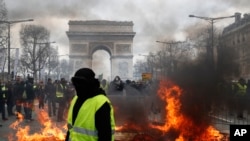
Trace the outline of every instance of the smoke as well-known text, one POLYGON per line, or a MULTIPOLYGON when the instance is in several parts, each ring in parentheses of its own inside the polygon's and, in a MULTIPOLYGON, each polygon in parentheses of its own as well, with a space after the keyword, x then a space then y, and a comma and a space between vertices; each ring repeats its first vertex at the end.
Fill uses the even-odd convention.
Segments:
POLYGON ((211 105, 214 104, 215 100, 217 99, 216 94, 217 96, 216 89, 216 84, 217 84, 215 76, 216 76, 207 63, 205 58, 203 58, 197 62, 187 63, 185 66, 184 63, 180 71, 176 73, 173 79, 183 90, 182 101, 182 112, 193 120, 194 122, 199 123, 204 123, 204 121, 207 121, 208 113, 211 112, 211 105))
POLYGON ((145 107, 146 109, 147 105, 145 105, 143 97, 134 96, 136 97, 131 96, 127 96, 127 97, 119 95, 120 96, 114 95, 109 95, 109 97, 111 100, 113 107, 114 105, 116 124, 117 126, 129 124, 127 125, 136 125, 141 128, 146 127, 147 125, 147 116, 145 111, 145 107))
POLYGON ((100 1, 92 0, 84 0, 67 1, 61 2, 60 0, 48 1, 41 1, 25 0, 21 1, 17 0, 9 0, 5 2, 9 12, 8 15, 10 19, 24 19, 31 18, 35 19, 34 24, 41 24, 51 29, 51 38, 55 40, 66 49, 68 46, 67 38, 65 33, 68 28, 67 22, 70 20, 103 20, 126 21, 133 21, 136 34, 134 42, 134 53, 141 52, 141 54, 151 51, 160 50, 155 43, 156 40, 185 40, 185 37, 177 36, 181 34, 183 29, 187 28, 191 24, 195 24, 198 20, 192 20, 187 16, 190 14, 196 14, 202 16, 220 16, 231 15, 235 12, 240 12, 244 9, 248 9, 249 3, 245 0, 238 1, 236 2, 232 0, 229 1, 225 0, 204 2, 199 0, 189 1, 178 0, 174 1, 156 1, 152 0, 140 1, 141 0, 129 1, 124 0, 118 1, 114 1, 104 0, 100 1))
POLYGON ((80 18, 92 16, 90 12, 90 8, 94 6, 96 2, 89 0, 88 2, 87 0, 83 1, 64 1, 63 4, 60 0, 48 1, 41 1, 26 0, 22 1, 6 1, 7 5, 7 6, 10 10, 9 11, 9 16, 13 18, 13 19, 26 18, 28 17, 33 18, 51 17, 66 18, 70 18, 68 19, 75 18, 80 18))
MULTIPOLYGON (((250 4, 248 0, 237 0, 239 1, 232 0, 228 0, 227 2, 229 6, 234 7, 236 9, 241 9, 243 10, 248 9, 246 8, 250 6, 250 4)), ((222 1, 224 0, 220 0, 222 1)))
POLYGON ((69 45, 67 37, 65 32, 68 31, 68 20, 104 20, 127 21, 133 21, 136 34, 133 47, 135 53, 146 54, 151 51, 155 52, 155 51, 160 50, 160 46, 154 42, 157 40, 186 40, 182 37, 178 36, 181 33, 196 33, 196 29, 197 23, 207 25, 209 24, 198 19, 193 19, 188 17, 188 15, 192 14, 200 16, 210 17, 225 16, 234 14, 234 12, 248 12, 250 4, 247 0, 212 0, 208 1, 192 0, 192 2, 185 0, 166 1, 144 0, 146 1, 136 0, 131 1, 123 0, 116 1, 104 0, 100 1, 94 0, 75 0, 73 1, 67 0, 63 2, 56 0, 51 1, 49 0, 38 1, 30 0, 5 0, 8 11, 9 20, 33 18, 35 21, 31 24, 39 24, 43 25, 51 31, 51 39, 56 41, 61 49, 68 50, 69 45))
MULTIPOLYGON (((186 62, 179 66, 178 71, 175 72, 171 78, 177 85, 179 85, 183 92, 181 99, 182 106, 181 108, 183 113, 188 117, 192 119, 197 125, 201 125, 205 123, 208 125, 211 125, 211 117, 209 117, 209 114, 217 114, 223 112, 226 110, 233 111, 242 106, 240 102, 233 99, 232 90, 232 84, 230 79, 226 80, 227 76, 229 76, 234 73, 237 65, 231 62, 227 58, 227 62, 224 61, 225 64, 220 63, 216 69, 210 65, 209 65, 206 54, 200 54, 197 60, 190 62, 186 62), (233 106, 238 105, 238 108, 233 106)), ((232 51, 223 52, 225 56, 232 56, 232 51)), ((226 49, 229 50, 229 48, 226 49)), ((241 103, 244 104, 244 102, 241 103)))

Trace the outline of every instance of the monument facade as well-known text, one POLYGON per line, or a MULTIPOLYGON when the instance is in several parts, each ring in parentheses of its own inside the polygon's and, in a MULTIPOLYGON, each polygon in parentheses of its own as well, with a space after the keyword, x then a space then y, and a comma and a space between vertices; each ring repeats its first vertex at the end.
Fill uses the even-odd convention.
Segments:
POLYGON ((124 80, 133 78, 133 41, 135 34, 133 30, 133 22, 129 21, 117 21, 95 20, 89 21, 69 21, 69 31, 66 32, 67 36, 68 36, 70 49, 69 50, 69 56, 71 67, 71 77, 77 69, 84 67, 92 68, 92 57, 94 53, 98 50, 104 50, 108 52, 110 56, 111 66, 111 80, 116 76, 120 76, 120 78, 124 80))

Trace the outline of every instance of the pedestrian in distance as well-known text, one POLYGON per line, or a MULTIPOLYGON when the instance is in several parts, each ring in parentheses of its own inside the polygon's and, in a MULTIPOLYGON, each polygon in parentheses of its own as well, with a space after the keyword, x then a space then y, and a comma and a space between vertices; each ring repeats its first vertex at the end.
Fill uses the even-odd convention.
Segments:
POLYGON ((102 79, 100 85, 100 87, 104 90, 106 94, 108 94, 108 90, 109 86, 108 81, 106 79, 102 79))
POLYGON ((68 83, 65 97, 66 97, 66 101, 65 105, 66 105, 65 109, 64 114, 65 119, 67 119, 68 111, 70 104, 72 100, 75 95, 75 91, 74 87, 72 83, 68 83))
MULTIPOLYGON (((250 101, 250 79, 247 80, 246 88, 247 86, 246 91, 246 98, 247 96, 246 101, 249 101, 250 101)), ((247 109, 247 113, 250 114, 250 103, 248 102, 246 104, 247 109)))
POLYGON ((3 84, 2 83, 0 79, 0 110, 2 114, 2 120, 8 120, 6 117, 6 112, 5 107, 7 96, 7 92, 9 91, 6 90, 6 86, 3 84))
POLYGON ((23 102, 24 86, 25 83, 22 80, 20 76, 17 76, 16 79, 16 81, 14 85, 13 92, 14 99, 16 108, 16 118, 19 119, 19 118, 18 114, 22 114, 23 102))
POLYGON ((25 118, 27 122, 34 120, 32 118, 32 114, 33 104, 35 97, 34 89, 33 87, 34 79, 32 78, 28 78, 28 79, 25 84, 24 87, 24 95, 23 93, 24 106, 25 118))
POLYGON ((115 126, 114 113, 113 108, 110 101, 107 97, 104 90, 100 88, 100 82, 95 78, 95 74, 92 69, 86 68, 82 68, 75 72, 74 76, 71 80, 76 90, 76 94, 72 100, 70 106, 68 114, 68 130, 67 135, 65 141, 114 141, 114 132, 115 126))
POLYGON ((67 80, 66 82, 65 78, 61 78, 60 82, 56 84, 56 94, 58 105, 57 117, 57 121, 60 122, 64 120, 64 113, 66 108, 66 104, 67 98, 66 100, 67 90, 67 80))
POLYGON ((36 89, 37 97, 38 97, 39 105, 38 104, 39 109, 44 109, 45 97, 45 85, 44 87, 43 81, 40 81, 36 89))
POLYGON ((48 113, 51 118, 52 114, 53 112, 53 116, 56 116, 56 88, 54 84, 52 83, 52 79, 50 78, 48 78, 47 84, 45 86, 45 91, 47 99, 48 107, 48 113))
POLYGON ((6 84, 7 90, 7 101, 6 99, 7 108, 8 116, 11 117, 9 116, 14 116, 13 108, 15 104, 13 93, 13 86, 11 81, 8 81, 7 86, 6 84))
POLYGON ((241 78, 240 78, 237 83, 236 83, 234 87, 234 91, 236 102, 237 114, 237 118, 243 120, 241 119, 245 119, 243 112, 244 114, 244 110, 246 110, 246 105, 247 101, 246 100, 247 96, 246 95, 247 91, 247 87, 245 79, 241 78))

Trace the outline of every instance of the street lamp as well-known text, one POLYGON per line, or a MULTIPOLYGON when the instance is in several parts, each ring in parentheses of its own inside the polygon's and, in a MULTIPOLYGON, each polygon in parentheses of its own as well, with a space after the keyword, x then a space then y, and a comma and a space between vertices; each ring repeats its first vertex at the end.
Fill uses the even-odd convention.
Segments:
POLYGON ((235 17, 235 15, 220 17, 213 18, 209 17, 205 17, 193 15, 189 15, 189 17, 193 18, 197 18, 202 19, 208 21, 211 25, 211 47, 208 47, 207 52, 208 58, 212 59, 211 60, 211 64, 213 67, 214 63, 214 46, 213 48, 214 44, 213 46, 214 42, 214 38, 213 40, 214 36, 214 30, 213 32, 214 28, 214 24, 216 20, 226 19, 227 18, 231 18, 235 17))
POLYGON ((1 23, 8 24, 8 54, 7 52, 8 56, 8 79, 10 75, 10 25, 16 23, 24 22, 35 21, 32 19, 28 19, 26 20, 22 20, 8 21, 0 21, 0 25, 1 23))

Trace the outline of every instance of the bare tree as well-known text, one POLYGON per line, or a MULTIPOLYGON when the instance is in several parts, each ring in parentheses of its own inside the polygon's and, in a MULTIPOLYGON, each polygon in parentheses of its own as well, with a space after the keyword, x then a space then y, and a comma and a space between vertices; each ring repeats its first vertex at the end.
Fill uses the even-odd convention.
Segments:
POLYGON ((195 49, 188 43, 190 42, 176 42, 170 41, 172 42, 163 42, 164 44, 163 49, 159 51, 154 54, 153 53, 149 54, 147 61, 151 71, 155 71, 154 70, 158 71, 159 75, 164 76, 169 76, 173 73, 177 71, 178 71, 178 66, 187 61, 192 60, 193 57, 195 53, 195 49))
POLYGON ((60 64, 59 68, 60 76, 59 74, 60 77, 58 78, 65 78, 66 80, 69 79, 69 68, 68 70, 69 66, 69 62, 65 59, 61 59, 63 60, 60 60, 60 64))
MULTIPOLYGON (((8 38, 7 37, 7 25, 3 23, 0 23, 0 64, 2 76, 2 79, 4 79, 4 72, 6 61, 7 57, 6 59, 7 54, 5 53, 7 53, 5 48, 7 47, 8 38)), ((8 14, 6 7, 5 2, 4 0, 0 0, 0 21, 6 21, 7 19, 7 12, 8 14)))
POLYGON ((23 25, 20 32, 21 43, 22 49, 21 64, 27 68, 28 73, 32 73, 33 76, 36 81, 38 79, 37 74, 39 71, 39 79, 41 79, 41 70, 44 69, 47 59, 48 61, 50 45, 49 42, 50 33, 49 32, 45 27, 36 25, 23 25))
MULTIPOLYGON (((7 11, 6 7, 5 2, 4 0, 0 0, 0 21, 6 21, 7 19, 7 11)), ((7 37, 7 25, 4 23, 0 23, 0 30, 1 28, 0 33, 1 38, 5 37, 3 36, 7 37)), ((1 45, 2 47, 2 44, 1 45)))

